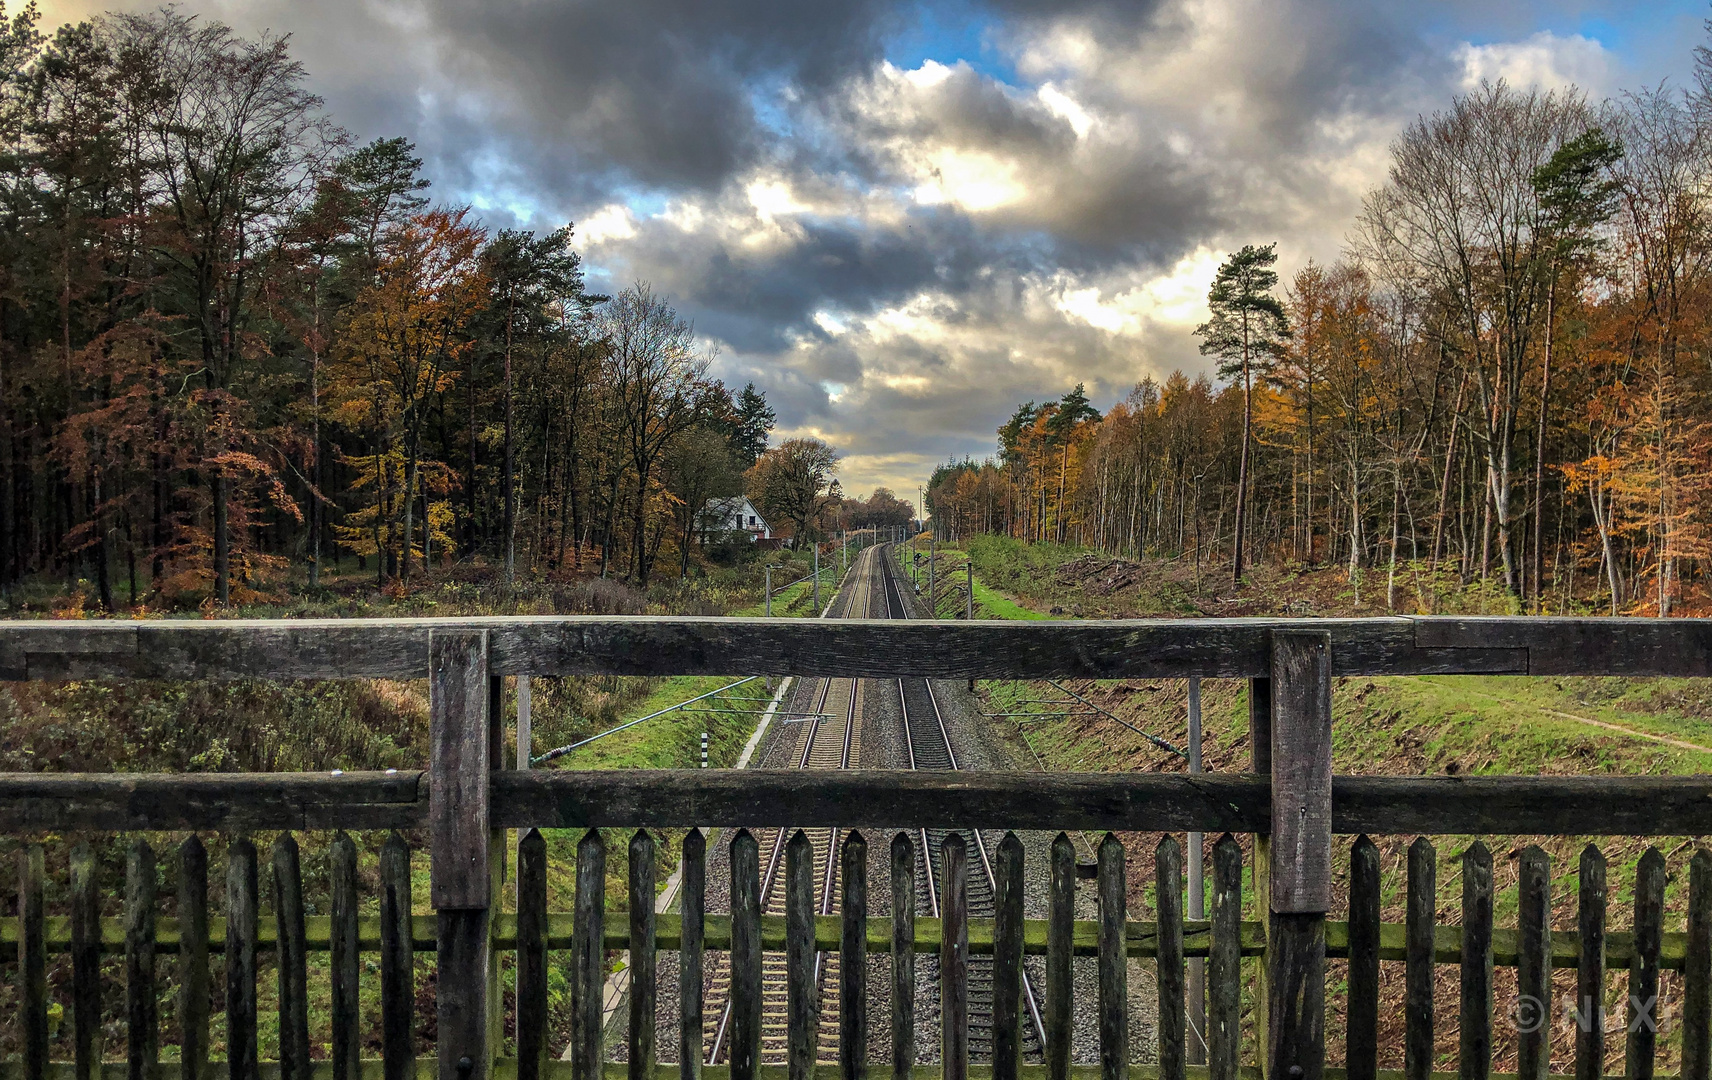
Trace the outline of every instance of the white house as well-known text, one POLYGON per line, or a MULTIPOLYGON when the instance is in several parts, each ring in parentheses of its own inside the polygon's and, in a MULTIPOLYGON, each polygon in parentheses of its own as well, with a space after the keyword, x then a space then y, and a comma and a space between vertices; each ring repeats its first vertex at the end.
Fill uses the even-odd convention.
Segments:
POLYGON ((700 526, 705 538, 708 534, 744 532, 752 540, 771 539, 769 526, 751 501, 745 495, 709 500, 700 515, 700 526))

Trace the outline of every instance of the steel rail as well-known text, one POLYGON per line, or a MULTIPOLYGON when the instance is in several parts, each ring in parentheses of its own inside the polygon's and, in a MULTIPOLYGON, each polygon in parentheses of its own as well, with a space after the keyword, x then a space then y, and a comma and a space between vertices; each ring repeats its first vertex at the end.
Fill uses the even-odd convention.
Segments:
MULTIPOLYGON (((949 766, 952 771, 962 771, 943 714, 930 680, 922 680, 949 766)), ((924 874, 932 917, 940 917, 940 904, 931 861, 931 847, 927 829, 920 829, 919 834, 923 856, 924 874)), ((1044 1051, 1046 1040, 1038 1002, 1028 972, 1024 968, 1021 972, 1022 989, 1029 1017, 1040 1047, 1044 1051)), ((905 689, 905 680, 899 678, 897 682, 909 763, 911 770, 920 768, 905 689)), ((996 900, 997 884, 988 849, 980 829, 972 829, 972 833, 983 875, 996 900)), ((892 597, 898 597, 901 611, 901 593, 897 590, 888 565, 884 569, 889 604, 892 597)))
MULTIPOLYGON (((843 680, 822 679, 813 712, 807 715, 811 725, 795 767, 802 770, 808 769, 821 732, 821 723, 832 716, 825 710, 834 682, 843 680)), ((777 883, 792 830, 780 827, 776 832, 762 880, 759 896, 761 907, 766 907, 777 883)), ((707 1058, 707 1064, 718 1064, 722 1055, 729 1053, 728 1039, 733 1003, 729 991, 707 1058)), ((850 764, 857 697, 861 680, 851 680, 852 684, 849 702, 844 713, 845 726, 843 731, 839 768, 848 769, 850 764)), ((838 828, 830 830, 827 854, 823 866, 824 878, 821 915, 826 913, 835 889, 838 828)), ((849 618, 859 590, 853 586, 843 598, 842 618, 849 618)), ((823 954, 816 952, 815 980, 818 985, 823 962, 823 954)))

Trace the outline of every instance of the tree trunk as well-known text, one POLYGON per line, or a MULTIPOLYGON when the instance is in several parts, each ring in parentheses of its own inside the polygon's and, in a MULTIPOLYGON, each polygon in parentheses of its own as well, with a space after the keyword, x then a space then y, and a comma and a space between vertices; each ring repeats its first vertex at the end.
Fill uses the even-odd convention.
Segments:
POLYGON ((1549 407, 1555 307, 1556 276, 1554 272, 1548 288, 1543 349, 1543 364, 1540 409, 1537 429, 1532 528, 1532 575, 1531 591, 1534 613, 1541 613, 1543 586, 1543 474, 1549 407))
POLYGON ((504 399, 503 469, 502 485, 504 501, 503 517, 504 545, 504 569, 505 581, 508 586, 513 583, 515 558, 515 531, 516 503, 514 479, 513 422, 513 332, 515 301, 513 297, 508 303, 504 357, 503 389, 504 399))
POLYGON ((1245 529, 1252 421, 1252 403, 1250 365, 1250 355, 1246 326, 1243 359, 1243 419, 1238 484, 1236 493, 1233 553, 1233 586, 1241 588, 1244 570, 1245 529))
POLYGON ((217 603, 223 607, 228 605, 230 597, 230 572, 228 518, 228 481, 223 471, 216 467, 211 481, 213 504, 215 581, 217 603))

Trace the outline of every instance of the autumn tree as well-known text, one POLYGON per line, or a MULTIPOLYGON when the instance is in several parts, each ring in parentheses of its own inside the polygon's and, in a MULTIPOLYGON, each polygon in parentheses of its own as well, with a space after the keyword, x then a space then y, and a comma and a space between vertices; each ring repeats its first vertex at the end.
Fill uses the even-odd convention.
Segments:
MULTIPOLYGON (((451 387, 461 357, 473 346, 468 331, 487 299, 488 282, 478 257, 484 237, 481 230, 467 220, 467 210, 433 209, 415 216, 392 237, 377 270, 377 282, 359 294, 341 338, 341 362, 344 391, 343 416, 371 430, 375 504, 370 531, 377 558, 398 559, 401 578, 408 582, 416 549, 415 508, 421 494, 422 434, 431 403, 451 387), (390 462, 396 458, 402 472, 401 483, 394 483, 390 462)), ((349 526, 343 532, 351 540, 360 526, 349 526)))
POLYGON ((836 483, 839 455, 830 445, 815 437, 800 437, 788 440, 765 452, 746 475, 746 489, 749 497, 770 521, 789 523, 794 541, 800 545, 820 537, 819 523, 822 514, 837 503, 836 483))

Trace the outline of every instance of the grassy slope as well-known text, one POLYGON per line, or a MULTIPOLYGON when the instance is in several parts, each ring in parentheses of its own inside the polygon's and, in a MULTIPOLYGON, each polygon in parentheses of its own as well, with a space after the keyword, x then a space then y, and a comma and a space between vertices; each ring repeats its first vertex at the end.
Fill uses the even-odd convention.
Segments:
MULTIPOLYGON (((1396 774, 1712 774, 1712 688, 1705 681, 1436 676, 1340 679, 1334 695, 1334 767, 1338 772, 1396 774)), ((985 538, 973 544, 981 618, 1037 617, 1046 606, 1106 614, 1161 615, 1208 608, 1178 567, 1114 568, 1079 553, 985 538), (1110 594, 1099 591, 1113 577, 1134 582, 1110 594)), ((1515 925, 1518 854, 1535 841, 1553 857, 1555 926, 1574 929, 1577 859, 1584 844, 1594 839, 1609 859, 1611 929, 1630 924, 1635 864, 1648 845, 1624 838, 1433 837, 1439 853, 1440 922, 1460 921, 1460 856, 1478 838, 1493 851, 1497 924, 1515 925)), ((1178 770, 1183 763, 1112 720, 1085 713, 1013 722, 1047 767, 1086 770, 1178 770)), ((1072 688, 1142 729, 1179 746, 1187 737, 1186 688, 1178 679, 1071 683, 1072 688)), ((1203 683, 1204 754, 1209 770, 1242 771, 1248 762, 1246 685, 1234 680, 1208 680, 1203 683)), ((1324 575, 1268 578, 1247 607, 1277 610, 1300 596, 1319 614, 1355 610, 1347 586, 1324 575)), ((1693 838, 1660 838, 1655 844, 1668 855, 1667 929, 1680 931, 1687 898, 1686 862, 1693 838)), ((982 685, 993 712, 1059 712, 1065 707, 1024 701, 1061 695, 1033 683, 990 682, 982 685)), ((1383 852, 1384 919, 1402 922, 1405 837, 1375 837, 1383 852)), ((1438 998, 1439 1068, 1455 1068, 1456 972, 1442 968, 1438 998)), ((1382 1065, 1400 1066, 1401 1010, 1382 1009, 1382 1065)), ((1554 1068, 1569 1068, 1570 1031, 1560 1022, 1554 1034, 1554 1068)), ((1680 1050, 1680 1035, 1667 1025, 1660 1069, 1674 1069, 1680 1050)), ((1499 969, 1497 998, 1500 1017, 1514 994, 1514 970, 1499 969)), ((1156 837, 1133 837, 1130 844, 1143 878, 1156 837)), ((1387 1004, 1400 1004, 1400 965, 1387 964, 1387 1004)), ((1500 1030, 1498 1066, 1514 1069, 1514 1040, 1500 1030)), ((1611 1033, 1608 1071, 1621 1069, 1621 1033, 1611 1033)), ((1558 972, 1556 992, 1571 994, 1570 972, 1558 972)), ((1618 1014, 1621 977, 1608 984, 1618 1014)), ((1333 1044, 1341 1043, 1341 1021, 1332 1017, 1333 1044)))
MULTIPOLYGON (((420 768, 427 740, 426 682, 373 680, 294 684, 247 683, 209 684, 82 683, 0 685, 0 769, 163 771, 420 768)), ((347 580, 321 594, 235 613, 244 617, 389 616, 651 610, 760 615, 762 577, 758 564, 710 581, 660 587, 645 598, 609 584, 522 585, 507 597, 475 584, 447 581, 397 598, 375 591, 367 580, 347 580)), ((533 721, 536 754, 732 683, 726 677, 618 678, 535 679, 533 721)), ((703 729, 710 734, 710 765, 732 766, 754 728, 762 702, 740 702, 722 713, 672 712, 579 749, 556 766, 590 769, 694 767, 703 729)), ((569 911, 573 900, 576 830, 548 830, 550 908, 569 911)), ((263 1059, 277 1057, 277 990, 269 956, 261 957, 259 1031, 263 1059)), ((312 1040, 324 1045, 331 1039, 326 954, 310 955, 312 1040)), ((312 904, 328 892, 324 853, 332 834, 300 833, 306 895, 312 904)), ((96 840, 101 882, 115 915, 129 836, 108 836, 96 840)), ((607 836, 610 906, 624 907, 628 836, 607 836)), ((381 833, 358 833, 363 896, 376 896, 381 833)), ((417 913, 429 914, 426 836, 414 836, 413 899, 417 913)), ((774 596, 774 616, 813 615, 811 586, 805 582, 774 596)), ((163 913, 170 915, 175 880, 172 838, 154 837, 161 862, 163 913)), ((0 896, 16 896, 16 838, 0 838, 0 896)), ((223 839, 210 835, 212 907, 223 907, 223 839)), ((59 1015, 70 1016, 67 960, 50 961, 59 1015)), ((164 1043, 172 1041, 174 971, 162 967, 164 1043)), ((49 879, 64 881, 67 843, 47 837, 49 879)), ((676 834, 661 843, 656 877, 662 884, 675 867, 676 834)), ((785 554, 774 579, 793 580, 808 571, 807 560, 785 554)), ((378 1021, 378 981, 366 979, 362 1014, 378 1021)), ((568 1010, 568 985, 555 968, 552 993, 555 1010, 568 1010)), ((14 980, 0 980, 0 1015, 16 1011, 14 980)), ((267 889, 272 833, 255 836, 267 889)), ((70 1057, 70 1024, 56 1031, 53 1056, 70 1057)), ((770 697, 764 681, 734 689, 731 697, 770 697)), ((0 1057, 17 1052, 15 1031, 0 1027, 0 1057)), ((419 984, 432 985, 432 953, 418 956, 419 984)), ((835 566, 823 568, 822 602, 829 598, 838 580, 835 566)), ((213 1054, 223 1055, 223 1031, 215 1024, 213 1054)), ((172 1058, 177 1046, 163 1046, 163 1057, 172 1058)))

